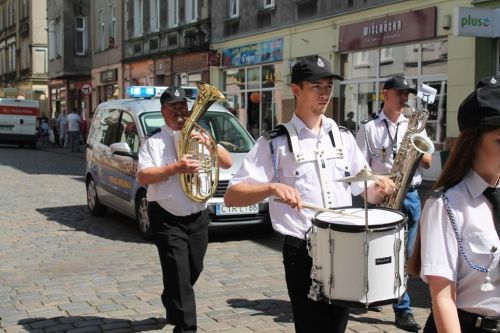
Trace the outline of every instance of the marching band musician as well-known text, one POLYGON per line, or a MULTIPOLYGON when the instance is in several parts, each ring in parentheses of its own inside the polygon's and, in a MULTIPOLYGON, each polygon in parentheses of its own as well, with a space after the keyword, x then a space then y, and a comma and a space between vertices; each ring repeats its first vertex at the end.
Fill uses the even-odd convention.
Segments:
MULTIPOLYGON (((182 189, 179 174, 198 172, 201 163, 187 154, 178 159, 177 149, 181 131, 189 114, 185 92, 181 87, 172 86, 166 89, 160 97, 161 111, 166 124, 152 133, 150 137, 140 148, 137 178, 142 185, 147 185, 148 213, 153 233, 153 239, 158 251, 162 270, 164 290, 161 296, 162 302, 167 311, 167 323, 175 326, 173 332, 178 333, 196 332, 197 328, 196 305, 193 287, 203 269, 203 262, 208 244, 208 231, 209 215, 206 203, 192 202, 182 189)), ((217 145, 219 164, 223 169, 231 167, 232 159, 228 151, 217 145)), ((201 138, 201 133, 192 135, 201 138)))
MULTIPOLYGON (((241 168, 232 179, 224 197, 227 206, 244 206, 254 204, 271 196, 269 207, 273 228, 284 236, 283 259, 287 287, 292 307, 295 328, 297 333, 322 332, 345 332, 348 319, 348 309, 319 301, 314 301, 308 297, 311 284, 312 259, 308 254, 305 237, 314 215, 313 210, 302 208, 302 203, 306 202, 328 208, 352 205, 351 192, 358 196, 363 190, 363 182, 349 184, 335 181, 346 176, 346 172, 357 173, 366 166, 366 161, 359 150, 351 133, 345 128, 339 128, 335 122, 324 115, 331 98, 333 79, 343 79, 332 72, 329 61, 320 56, 308 56, 301 59, 294 65, 291 76, 292 90, 296 104, 294 114, 290 122, 271 131, 260 137, 245 159, 241 168), (335 156, 321 155, 322 151, 328 152, 341 151, 335 156)), ((377 203, 394 190, 394 183, 384 176, 380 184, 371 184, 368 188, 367 198, 371 202, 377 203)))
POLYGON ((458 123, 460 134, 434 187, 435 195, 427 200, 423 209, 420 236, 421 247, 414 253, 409 265, 415 274, 421 268, 420 277, 429 284, 432 301, 432 311, 425 325, 424 333, 437 332, 500 332, 500 147, 500 85, 494 76, 489 82, 482 82, 461 104, 458 111, 458 123), (417 259, 421 258, 421 267, 417 259))
MULTIPOLYGON (((416 90, 410 87, 408 82, 402 75, 397 75, 386 80, 383 87, 384 103, 382 111, 375 117, 362 123, 356 136, 357 143, 367 160, 374 173, 390 173, 402 141, 408 128, 408 119, 403 113, 403 108, 407 105, 409 93, 416 94, 416 90)), ((403 203, 403 211, 408 217, 408 222, 406 256, 409 257, 413 251, 420 216, 421 206, 419 195, 417 190, 423 179, 417 169, 403 203)), ((393 305, 395 316, 395 323, 398 328, 412 332, 418 331, 421 327, 414 319, 411 306, 410 295, 406 291, 399 303, 393 305)), ((432 159, 431 154, 424 153, 419 163, 420 167, 430 168, 432 159)), ((425 129, 420 134, 425 135, 425 129)))

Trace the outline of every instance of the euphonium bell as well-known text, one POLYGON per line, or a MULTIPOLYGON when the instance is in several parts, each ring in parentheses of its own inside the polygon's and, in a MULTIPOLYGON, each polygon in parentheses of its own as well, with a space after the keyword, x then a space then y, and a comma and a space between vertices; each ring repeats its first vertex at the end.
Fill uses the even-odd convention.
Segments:
POLYGON ((198 92, 196 100, 194 102, 190 115, 186 120, 182 129, 178 150, 178 158, 180 159, 183 155, 188 154, 194 159, 200 161, 200 169, 197 173, 187 174, 180 174, 181 187, 188 197, 193 201, 200 203, 205 202, 214 195, 218 184, 219 175, 219 171, 217 149, 217 143, 211 134, 206 130, 197 124, 198 121, 213 103, 226 97, 215 87, 207 83, 199 81, 197 82, 198 92), (191 137, 196 131, 206 138, 206 140, 201 140, 191 137))

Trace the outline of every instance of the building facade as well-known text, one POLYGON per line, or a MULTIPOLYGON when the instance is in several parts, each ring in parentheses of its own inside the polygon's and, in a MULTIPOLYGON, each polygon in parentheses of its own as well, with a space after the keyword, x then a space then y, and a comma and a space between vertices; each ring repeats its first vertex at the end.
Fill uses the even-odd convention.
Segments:
POLYGON ((91 58, 89 40, 90 0, 73 0, 69 1, 59 0, 47 0, 47 10, 46 14, 48 30, 48 56, 49 80, 48 85, 50 114, 54 116, 62 112, 70 113, 75 108, 82 116, 84 120, 88 119, 91 107, 88 97, 91 85, 91 58))
POLYGON ((91 58, 92 69, 91 72, 92 80, 91 85, 90 102, 92 106, 90 110, 91 115, 98 104, 106 101, 123 98, 123 74, 122 65, 123 43, 122 25, 123 21, 123 1, 111 0, 93 0, 91 4, 90 32, 91 58))
POLYGON ((39 100, 42 114, 48 115, 48 91, 47 87, 48 71, 48 65, 47 60, 48 56, 46 26, 46 1, 20 0, 0 0, 0 77, 1 81, 0 90, 0 97, 22 98, 39 100))
POLYGON ((154 0, 128 0, 124 2, 123 43, 123 67, 124 91, 130 86, 139 85, 193 85, 196 80, 210 81, 209 70, 211 28, 210 9, 211 0, 170 0, 166 1, 154 0))
POLYGON ((290 119, 294 109, 294 102, 290 87, 290 71, 297 60, 304 56, 318 54, 330 59, 336 72, 344 76, 344 81, 336 82, 331 104, 326 114, 342 125, 351 115, 356 123, 356 130, 359 123, 380 111, 383 100, 382 87, 386 79, 395 74, 404 74, 413 86, 429 85, 438 91, 434 104, 424 105, 414 95, 409 102, 413 108, 427 107, 430 114, 425 128, 437 148, 433 158, 433 167, 423 175, 429 179, 435 179, 441 170, 440 152, 446 149, 447 138, 458 136, 456 117, 459 104, 468 93, 472 91, 479 77, 498 74, 498 37, 489 38, 459 35, 456 28, 459 23, 459 8, 481 7, 494 12, 499 5, 499 1, 443 0, 401 1, 367 1, 363 0, 327 1, 297 1, 263 0, 259 2, 236 0, 217 0, 212 13, 213 27, 212 48, 218 52, 222 60, 220 66, 212 67, 211 79, 226 94, 237 110, 240 119, 256 137, 276 124, 290 119))

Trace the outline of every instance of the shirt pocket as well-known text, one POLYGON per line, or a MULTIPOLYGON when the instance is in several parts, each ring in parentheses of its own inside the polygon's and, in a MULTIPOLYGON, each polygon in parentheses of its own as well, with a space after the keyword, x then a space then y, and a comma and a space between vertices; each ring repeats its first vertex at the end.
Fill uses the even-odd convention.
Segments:
POLYGON ((307 163, 298 165, 294 163, 290 163, 283 166, 283 183, 291 186, 296 188, 302 195, 306 195, 309 191, 308 186, 309 185, 317 183, 314 166, 312 163, 307 163))
MULTIPOLYGON (((497 255, 498 249, 499 244, 496 244, 495 238, 491 236, 482 232, 472 232, 468 238, 468 245, 474 256, 480 260, 482 265, 486 265, 488 263, 490 256, 492 247, 496 247, 497 249, 495 254, 497 255)), ((471 260, 474 262, 474 259, 471 260)))

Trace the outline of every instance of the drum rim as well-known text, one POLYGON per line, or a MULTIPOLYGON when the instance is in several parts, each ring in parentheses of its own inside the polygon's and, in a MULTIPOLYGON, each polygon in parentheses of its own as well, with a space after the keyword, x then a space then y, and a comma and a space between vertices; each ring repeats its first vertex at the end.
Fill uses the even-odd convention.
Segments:
MULTIPOLYGON (((364 224, 358 225, 333 224, 323 221, 317 219, 317 216, 324 212, 316 212, 313 219, 311 221, 313 225, 322 229, 328 229, 338 231, 353 233, 359 233, 367 230, 364 224)), ((399 211, 391 208, 383 207, 369 207, 368 209, 376 208, 378 210, 384 210, 394 212, 401 216, 401 220, 394 222, 369 226, 369 231, 380 232, 388 230, 392 230, 400 228, 407 224, 407 220, 406 215, 399 211)), ((364 206, 344 206, 340 207, 336 207, 333 209, 340 209, 338 210, 349 208, 364 209, 364 206)))

